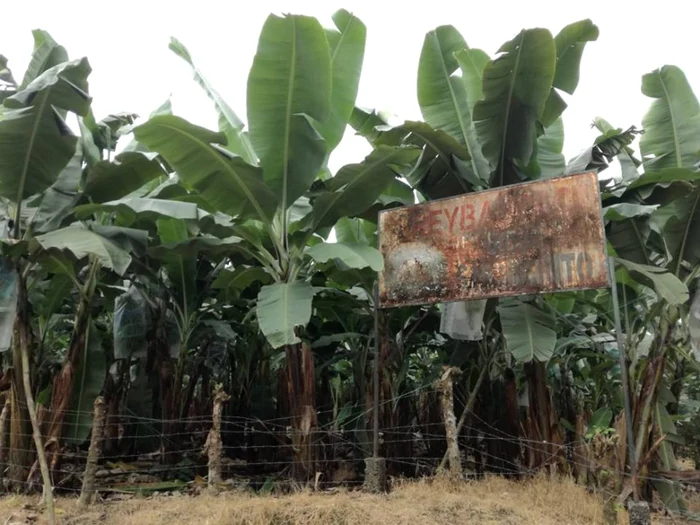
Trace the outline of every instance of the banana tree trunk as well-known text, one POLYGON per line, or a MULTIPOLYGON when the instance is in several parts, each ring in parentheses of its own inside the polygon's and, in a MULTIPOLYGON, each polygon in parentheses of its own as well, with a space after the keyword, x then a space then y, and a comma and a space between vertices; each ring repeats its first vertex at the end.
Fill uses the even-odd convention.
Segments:
POLYGON ((295 457, 292 467, 292 476, 299 481, 307 481, 313 478, 317 470, 316 432, 318 424, 315 397, 315 372, 313 355, 309 346, 303 343, 299 345, 289 345, 285 347, 286 363, 286 402, 292 422, 292 443, 295 453, 295 457))
POLYGON ((30 357, 32 353, 31 337, 32 333, 29 318, 26 282, 21 272, 18 272, 18 299, 17 314, 14 327, 14 341, 12 347, 12 357, 13 367, 11 379, 10 396, 11 408, 10 412, 9 463, 8 477, 11 485, 19 490, 25 489, 29 469, 33 461, 33 451, 31 447, 31 438, 32 432, 26 398, 23 385, 23 371, 22 354, 26 351, 30 357), (22 347, 23 343, 30 346, 26 349, 22 347))
POLYGON ((535 457, 531 464, 532 468, 539 468, 551 459, 552 435, 551 430, 552 426, 550 420, 551 411, 549 393, 547 389, 545 363, 532 361, 525 364, 525 371, 528 383, 529 403, 528 413, 529 439, 538 441, 540 443, 534 451, 535 457))
POLYGON ((177 456, 175 452, 176 445, 173 441, 175 419, 173 411, 174 399, 175 367, 171 357, 165 333, 164 323, 157 323, 154 333, 149 339, 154 358, 152 374, 157 378, 158 400, 160 407, 160 416, 162 421, 161 436, 161 445, 162 463, 167 464, 172 464, 176 462, 177 456))
POLYGON ((52 473, 59 462, 63 427, 66 412, 69 408, 76 376, 84 354, 88 336, 88 329, 91 318, 92 299, 95 289, 97 273, 99 269, 99 262, 95 259, 91 264, 87 279, 84 285, 76 315, 75 322, 69 346, 65 356, 61 370, 54 380, 51 398, 50 420, 46 443, 48 460, 52 473))

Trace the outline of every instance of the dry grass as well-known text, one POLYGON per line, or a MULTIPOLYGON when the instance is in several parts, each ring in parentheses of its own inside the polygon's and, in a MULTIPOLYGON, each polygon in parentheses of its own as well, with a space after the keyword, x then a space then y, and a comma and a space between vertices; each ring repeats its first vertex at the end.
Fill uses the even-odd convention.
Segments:
MULTIPOLYGON (((261 497, 235 493, 225 493, 218 496, 205 495, 139 498, 101 503, 87 511, 79 512, 73 499, 58 499, 60 525, 325 525, 430 525, 462 523, 473 525, 585 525, 602 523, 602 507, 599 499, 569 480, 549 481, 543 477, 518 483, 491 476, 483 481, 457 484, 444 481, 414 481, 397 484, 388 496, 372 496, 360 492, 316 493, 300 493, 276 497, 261 497)), ((23 506, 37 499, 15 497, 0 498, 0 525, 26 525, 32 517, 23 506)), ((42 525, 47 522, 40 517, 31 524, 42 525)))

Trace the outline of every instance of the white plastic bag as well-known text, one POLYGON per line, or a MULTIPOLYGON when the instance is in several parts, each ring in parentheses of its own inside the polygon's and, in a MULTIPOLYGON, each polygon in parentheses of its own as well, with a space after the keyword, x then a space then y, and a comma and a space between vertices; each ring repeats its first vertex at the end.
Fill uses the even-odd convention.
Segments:
POLYGON ((689 314, 688 325, 690 333, 691 345, 695 353, 700 353, 700 286, 696 292, 690 308, 689 314))
POLYGON ((483 334, 482 327, 486 304, 486 300, 476 300, 474 301, 469 301, 446 303, 442 305, 442 310, 440 328, 440 332, 443 333, 456 340, 471 341, 483 340, 483 334))
POLYGON ((9 258, 2 257, 0 260, 0 352, 4 352, 10 348, 12 342, 13 330, 17 309, 17 288, 18 282, 16 268, 9 258))

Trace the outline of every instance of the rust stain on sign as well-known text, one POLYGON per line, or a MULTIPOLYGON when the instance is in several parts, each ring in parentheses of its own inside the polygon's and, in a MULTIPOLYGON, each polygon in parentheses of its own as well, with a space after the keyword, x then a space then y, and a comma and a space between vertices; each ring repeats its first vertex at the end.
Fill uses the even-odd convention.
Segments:
POLYGON ((609 286, 604 233, 597 175, 593 172, 549 180, 525 183, 381 212, 379 217, 380 247, 386 264, 379 276, 379 307, 435 303, 566 290, 601 288, 609 286))

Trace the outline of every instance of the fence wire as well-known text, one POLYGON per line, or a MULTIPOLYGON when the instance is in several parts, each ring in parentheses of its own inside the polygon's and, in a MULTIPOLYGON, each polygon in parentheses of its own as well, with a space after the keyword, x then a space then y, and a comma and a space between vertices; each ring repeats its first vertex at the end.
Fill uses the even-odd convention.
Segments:
MULTIPOLYGON (((289 418, 260 419, 249 417, 224 415, 221 419, 221 464, 225 486, 263 491, 268 488, 288 489, 295 486, 290 471, 296 467, 308 467, 310 462, 300 460, 296 448, 301 437, 314 444, 313 468, 321 474, 310 482, 315 488, 324 489, 340 486, 355 488, 363 484, 363 462, 372 448, 372 435, 370 427, 361 431, 334 428, 335 423, 321 425, 306 434, 293 430, 289 418)), ((148 431, 134 435, 112 433, 104 439, 96 476, 96 490, 102 494, 189 490, 206 485, 208 461, 205 444, 214 421, 210 415, 171 419, 161 419, 121 414, 121 428, 140 425, 148 431), (175 428, 164 433, 162 428, 175 428)), ((562 443, 548 442, 509 434, 471 412, 469 424, 463 426, 459 438, 462 468, 467 478, 476 478, 489 472, 521 479, 536 475, 544 470, 565 467, 564 474, 588 472, 594 481, 599 470, 614 474, 623 484, 629 480, 629 472, 597 459, 587 449, 591 447, 590 440, 582 439, 562 443), (503 444, 512 445, 515 457, 500 456, 494 449, 503 444), (527 463, 533 458, 540 458, 535 468, 527 463)), ((380 428, 380 446, 390 471, 405 477, 422 477, 434 475, 439 464, 443 461, 446 442, 443 422, 439 420, 380 428)), ((87 443, 76 445, 66 440, 52 469, 54 490, 69 494, 79 492, 88 453, 87 443)), ((36 463, 25 479, 12 479, 12 485, 38 491, 43 486, 36 463)), ((7 451, 0 449, 0 478, 7 480, 11 470, 7 451)), ((351 427, 371 415, 369 410, 361 410, 343 422, 343 427, 351 427)), ((598 482, 592 489, 606 499, 616 499, 620 494, 598 482)), ((652 474, 643 476, 647 481, 681 484, 678 480, 652 474)), ((92 417, 90 411, 66 411, 65 415, 92 417)), ((381 404, 396 403, 399 399, 419 393, 423 387, 381 404)), ((26 443, 31 443, 31 432, 15 432, 26 443)), ((35 450, 14 447, 14 452, 34 456, 35 450)), ((334 410, 318 411, 317 416, 336 414, 334 410)), ((28 429, 29 420, 15 420, 28 429)), ((668 512, 672 515, 688 518, 686 513, 668 512)), ((72 428, 67 423, 64 434, 71 435, 72 428)))

